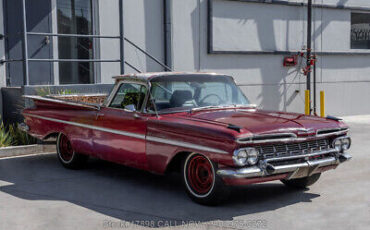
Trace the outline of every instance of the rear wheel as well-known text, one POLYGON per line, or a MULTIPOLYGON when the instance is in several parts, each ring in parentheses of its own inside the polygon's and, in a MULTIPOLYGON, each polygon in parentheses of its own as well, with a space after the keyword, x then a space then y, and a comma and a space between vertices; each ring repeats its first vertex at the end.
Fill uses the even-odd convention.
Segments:
POLYGON ((88 156, 86 155, 76 153, 73 149, 71 143, 67 137, 67 136, 61 133, 58 135, 57 142, 57 153, 59 161, 61 162, 63 166, 67 168, 74 169, 82 168, 86 163, 88 159, 88 156))
POLYGON ((196 202, 201 204, 210 205, 214 205, 218 204, 227 199, 229 192, 228 188, 224 184, 222 180, 216 173, 215 168, 215 164, 205 156, 201 154, 193 153, 186 158, 183 163, 182 173, 186 191, 189 197, 196 202))
POLYGON ((320 173, 307 177, 294 179, 288 180, 281 180, 285 185, 291 187, 299 189, 303 189, 308 187, 312 185, 320 179, 321 173, 320 173))

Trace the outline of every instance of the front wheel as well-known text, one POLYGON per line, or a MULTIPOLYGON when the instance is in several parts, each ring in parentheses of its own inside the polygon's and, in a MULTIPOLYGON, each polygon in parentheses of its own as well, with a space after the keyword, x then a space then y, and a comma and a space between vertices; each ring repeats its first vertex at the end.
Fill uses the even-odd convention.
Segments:
POLYGON ((83 167, 86 163, 88 159, 88 156, 86 155, 76 153, 72 147, 71 143, 67 137, 67 136, 61 133, 58 135, 57 142, 57 146, 56 146, 58 158, 64 167, 72 169, 78 169, 83 167))
POLYGON ((294 179, 288 180, 281 180, 285 185, 291 187, 295 188, 302 189, 306 188, 312 185, 318 181, 321 175, 321 173, 320 173, 307 177, 294 179))
POLYGON ((184 161, 182 171, 185 188, 188 195, 192 200, 198 203, 206 205, 216 205, 227 199, 229 194, 229 190, 224 184, 222 180, 216 173, 215 169, 215 165, 210 159, 203 155, 197 153, 193 153, 188 156, 184 161))

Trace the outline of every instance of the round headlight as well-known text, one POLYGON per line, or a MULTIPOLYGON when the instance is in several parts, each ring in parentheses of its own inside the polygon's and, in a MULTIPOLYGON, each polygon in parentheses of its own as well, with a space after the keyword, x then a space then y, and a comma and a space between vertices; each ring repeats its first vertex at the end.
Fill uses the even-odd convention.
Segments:
POLYGON ((349 138, 346 138, 342 139, 342 149, 344 150, 348 150, 350 148, 351 142, 349 138))
POLYGON ((340 139, 338 139, 334 141, 333 146, 338 152, 341 152, 342 150, 342 144, 340 139))
POLYGON ((258 150, 254 148, 246 148, 244 149, 236 150, 234 153, 233 159, 235 164, 239 166, 244 166, 249 164, 250 165, 254 165, 258 162, 258 158, 259 154, 258 150))
POLYGON ((253 148, 250 148, 248 152, 248 157, 247 161, 249 165, 254 165, 258 162, 258 158, 259 152, 258 153, 257 149, 253 148))
POLYGON ((236 151, 234 154, 233 159, 236 165, 241 166, 245 166, 247 163, 248 154, 246 150, 242 149, 243 150, 236 151))

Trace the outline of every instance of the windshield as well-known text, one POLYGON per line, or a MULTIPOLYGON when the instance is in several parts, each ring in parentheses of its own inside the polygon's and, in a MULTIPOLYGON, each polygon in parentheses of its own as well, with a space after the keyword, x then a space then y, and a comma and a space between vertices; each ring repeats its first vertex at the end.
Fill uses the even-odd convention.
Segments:
POLYGON ((161 113, 166 113, 188 111, 205 108, 231 107, 240 106, 245 106, 249 105, 249 102, 239 88, 234 82, 232 78, 227 76, 198 75, 180 76, 165 76, 153 79, 151 82, 151 103, 148 103, 148 112, 154 112, 156 110, 161 113))

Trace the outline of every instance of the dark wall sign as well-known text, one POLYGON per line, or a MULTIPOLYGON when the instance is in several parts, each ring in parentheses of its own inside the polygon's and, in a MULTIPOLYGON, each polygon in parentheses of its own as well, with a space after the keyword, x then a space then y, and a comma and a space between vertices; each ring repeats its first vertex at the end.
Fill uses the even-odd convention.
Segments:
POLYGON ((351 16, 351 49, 370 49, 370 14, 368 13, 352 13, 351 16))

